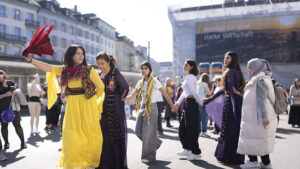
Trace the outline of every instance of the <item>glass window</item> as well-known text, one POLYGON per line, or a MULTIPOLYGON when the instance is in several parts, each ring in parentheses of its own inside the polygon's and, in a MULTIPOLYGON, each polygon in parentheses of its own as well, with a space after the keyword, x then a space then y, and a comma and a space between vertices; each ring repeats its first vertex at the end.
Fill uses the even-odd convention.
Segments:
POLYGON ((91 34, 91 40, 94 41, 94 34, 91 34))
POLYGON ((0 16, 5 16, 5 6, 0 5, 0 16))
POLYGON ((89 39, 89 32, 85 31, 85 38, 89 39))
POLYGON ((27 30, 27 41, 31 41, 33 37, 34 33, 35 32, 31 30, 27 30))
POLYGON ((61 26, 62 32, 66 32, 66 26, 63 22, 61 26))
POLYGON ((70 32, 73 36, 74 32, 74 27, 72 26, 70 26, 70 32))
POLYGON ((14 27, 14 32, 15 40, 19 40, 20 39, 20 35, 21 31, 20 28, 16 27, 14 27))
POLYGON ((18 9, 14 9, 14 19, 19 20, 21 20, 21 11, 18 9))
POLYGON ((56 26, 56 21, 52 19, 51 21, 50 19, 50 25, 54 25, 55 28, 56 26))
POLYGON ((0 33, 1 35, 5 34, 6 30, 6 25, 0 24, 0 33))
POLYGON ((27 13, 27 19, 30 20, 34 20, 34 16, 33 13, 27 13))
POLYGON ((83 35, 83 31, 82 30, 78 28, 77 31, 77 35, 82 37, 83 35))
POLYGON ((66 48, 67 44, 67 42, 65 38, 62 38, 62 47, 65 48, 66 48))
POLYGON ((40 25, 42 26, 46 24, 46 20, 45 17, 40 17, 39 20, 40 25))
POLYGON ((52 44, 53 46, 57 46, 57 40, 56 36, 54 36, 50 39, 52 40, 52 44))

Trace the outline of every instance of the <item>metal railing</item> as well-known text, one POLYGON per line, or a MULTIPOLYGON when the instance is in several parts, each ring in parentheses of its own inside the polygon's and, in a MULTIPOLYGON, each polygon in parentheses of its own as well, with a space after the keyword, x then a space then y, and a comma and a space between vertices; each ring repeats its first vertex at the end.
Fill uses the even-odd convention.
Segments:
POLYGON ((33 20, 29 19, 26 19, 25 21, 25 25, 28 26, 35 27, 39 27, 39 25, 40 25, 38 21, 33 20))
POLYGON ((15 35, 4 33, 0 33, 0 40, 9 41, 9 42, 22 43, 26 43, 26 37, 18 36, 20 35, 15 35))

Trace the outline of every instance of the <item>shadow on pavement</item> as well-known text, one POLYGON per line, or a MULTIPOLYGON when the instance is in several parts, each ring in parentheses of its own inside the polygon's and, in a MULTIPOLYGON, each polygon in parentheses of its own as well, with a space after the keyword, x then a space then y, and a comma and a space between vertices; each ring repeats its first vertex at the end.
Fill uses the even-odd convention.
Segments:
POLYGON ((46 140, 49 140, 53 142, 59 142, 61 139, 62 134, 60 132, 60 128, 56 128, 56 129, 50 132, 47 132, 48 135, 42 139, 46 140))
POLYGON ((40 147, 37 145, 37 142, 44 142, 44 139, 38 134, 31 134, 29 138, 28 138, 26 143, 36 147, 40 147))
POLYGON ((278 139, 285 139, 287 138, 276 135, 275 138, 278 139))
POLYGON ((179 140, 179 136, 172 136, 164 134, 163 135, 159 135, 159 138, 173 140, 179 140))
POLYGON ((171 163, 172 162, 166 161, 163 161, 159 160, 149 163, 147 163, 145 164, 149 166, 148 169, 171 169, 168 167, 166 167, 167 165, 171 163))
POLYGON ((278 133, 285 134, 300 134, 300 130, 294 129, 279 128, 278 127, 276 132, 278 133))
POLYGON ((178 130, 167 129, 163 129, 164 132, 177 133, 178 133, 178 130))
POLYGON ((20 151, 23 151, 20 149, 18 150, 13 151, 15 152, 6 152, 5 155, 7 157, 7 161, 4 161, 0 163, 1 168, 3 167, 7 167, 7 165, 11 164, 23 159, 24 157, 25 159, 25 156, 19 157, 17 157, 20 151))
POLYGON ((134 130, 130 128, 127 128, 127 133, 135 134, 134 130))
POLYGON ((221 167, 219 167, 209 163, 207 161, 199 160, 195 160, 190 162, 192 163, 196 166, 209 169, 224 169, 221 167))

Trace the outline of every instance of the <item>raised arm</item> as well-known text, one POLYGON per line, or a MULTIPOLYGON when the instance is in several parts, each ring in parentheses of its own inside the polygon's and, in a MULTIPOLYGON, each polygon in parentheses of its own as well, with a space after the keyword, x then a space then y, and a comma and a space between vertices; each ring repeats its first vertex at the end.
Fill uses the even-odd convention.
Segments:
POLYGON ((31 54, 28 54, 26 58, 25 56, 25 60, 33 65, 37 68, 45 72, 51 72, 52 68, 52 65, 49 64, 38 60, 32 58, 31 54))
POLYGON ((116 80, 120 88, 120 93, 118 94, 121 94, 121 98, 123 99, 128 95, 129 87, 128 83, 126 81, 122 75, 119 70, 116 70, 115 74, 116 78, 116 80))

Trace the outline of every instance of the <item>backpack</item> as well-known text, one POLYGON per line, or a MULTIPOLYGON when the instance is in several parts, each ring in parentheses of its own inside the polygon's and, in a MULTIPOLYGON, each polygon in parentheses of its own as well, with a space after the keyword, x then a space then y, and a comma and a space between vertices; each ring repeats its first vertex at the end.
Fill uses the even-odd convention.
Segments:
POLYGON ((285 92, 284 93, 284 89, 279 85, 275 83, 277 82, 274 80, 272 80, 273 88, 274 88, 275 98, 275 104, 273 105, 275 112, 277 115, 282 114, 287 110, 288 104, 288 98, 285 92))

